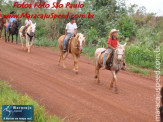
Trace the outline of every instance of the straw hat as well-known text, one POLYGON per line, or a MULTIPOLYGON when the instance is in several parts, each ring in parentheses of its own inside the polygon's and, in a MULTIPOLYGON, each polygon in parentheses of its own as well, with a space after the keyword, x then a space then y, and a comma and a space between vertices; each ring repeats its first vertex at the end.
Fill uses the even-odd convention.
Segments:
POLYGON ((112 29, 109 34, 110 38, 114 32, 119 32, 119 30, 113 29, 112 29))

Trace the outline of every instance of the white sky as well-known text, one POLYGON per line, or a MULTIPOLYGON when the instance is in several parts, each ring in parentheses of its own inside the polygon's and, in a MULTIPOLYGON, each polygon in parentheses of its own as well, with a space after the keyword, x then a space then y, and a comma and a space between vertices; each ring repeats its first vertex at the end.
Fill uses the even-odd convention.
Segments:
POLYGON ((126 0, 127 5, 129 5, 131 3, 132 4, 136 4, 140 6, 144 6, 147 10, 147 12, 151 12, 156 13, 157 16, 163 16, 163 0, 126 0))

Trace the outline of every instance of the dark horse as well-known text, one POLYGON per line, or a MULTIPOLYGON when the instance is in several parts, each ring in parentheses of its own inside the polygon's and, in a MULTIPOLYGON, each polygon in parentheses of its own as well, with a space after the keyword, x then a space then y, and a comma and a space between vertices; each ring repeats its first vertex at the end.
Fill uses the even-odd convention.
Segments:
POLYGON ((5 41, 7 41, 7 37, 6 36, 8 35, 8 43, 10 40, 9 39, 11 34, 12 36, 12 44, 13 42, 13 35, 16 35, 16 44, 18 44, 18 38, 17 40, 18 36, 19 29, 21 25, 21 20, 17 20, 15 21, 14 21, 12 25, 9 29, 9 33, 10 34, 6 34, 6 26, 5 29, 5 41))
POLYGON ((4 23, 5 25, 6 19, 4 18, 0 18, 0 38, 1 38, 3 27, 4 29, 4 23))

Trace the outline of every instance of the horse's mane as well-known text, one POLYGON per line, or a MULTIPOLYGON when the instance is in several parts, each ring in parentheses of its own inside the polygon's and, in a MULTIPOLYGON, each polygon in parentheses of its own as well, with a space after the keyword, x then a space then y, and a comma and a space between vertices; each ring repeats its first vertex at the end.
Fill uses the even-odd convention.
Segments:
POLYGON ((27 32, 29 32, 31 27, 32 27, 33 23, 31 23, 31 25, 27 28, 27 32))

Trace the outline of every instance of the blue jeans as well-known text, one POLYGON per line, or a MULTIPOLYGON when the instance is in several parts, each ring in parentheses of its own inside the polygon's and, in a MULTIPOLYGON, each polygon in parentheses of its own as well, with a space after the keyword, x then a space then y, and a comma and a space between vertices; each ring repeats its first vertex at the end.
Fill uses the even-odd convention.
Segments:
POLYGON ((106 67, 106 59, 108 55, 112 50, 111 48, 108 48, 105 52, 103 59, 103 67, 106 67))
POLYGON ((11 24, 12 23, 8 23, 6 30, 7 33, 9 29, 9 28, 11 24))
POLYGON ((68 42, 71 37, 72 37, 73 33, 67 33, 67 34, 64 40, 63 45, 63 50, 66 50, 66 47, 68 42))

